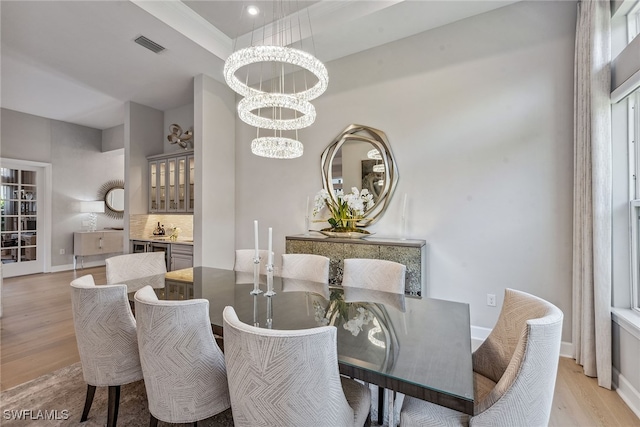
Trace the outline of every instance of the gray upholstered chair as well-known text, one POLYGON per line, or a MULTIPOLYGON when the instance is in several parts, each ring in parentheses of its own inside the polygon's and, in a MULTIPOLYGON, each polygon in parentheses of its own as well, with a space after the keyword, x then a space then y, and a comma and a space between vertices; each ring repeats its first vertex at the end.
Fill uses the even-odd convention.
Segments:
POLYGON ((344 259, 343 279, 342 285, 346 287, 357 287, 380 291, 396 293, 404 293, 405 289, 405 284, 406 266, 392 261, 376 259, 353 259, 344 259))
POLYGON ((336 328, 332 326, 290 331, 256 328, 240 321, 232 307, 226 307, 223 313, 225 344, 225 355, 234 423, 236 427, 270 426, 274 427, 323 425, 328 426, 361 426, 369 422, 370 392, 367 387, 353 380, 340 376, 337 357, 336 328))
POLYGON ((158 420, 171 423, 194 423, 217 414, 229 408, 230 403, 224 357, 213 336, 209 314, 209 301, 202 299, 196 299, 180 301, 159 300, 150 285, 138 290, 134 296, 138 331, 138 345, 151 417, 151 426, 156 426, 158 420))
POLYGON ((473 354, 475 393, 475 415, 471 417, 456 411, 410 397, 405 397, 400 417, 400 426, 458 426, 462 425, 477 426, 547 426, 550 417, 560 351, 563 314, 556 306, 536 296, 506 288, 503 306, 497 322, 489 336, 473 354))
MULTIPOLYGON (((254 263, 255 249, 240 249, 235 251, 235 255, 234 270, 240 272, 253 273, 254 263)), ((260 264, 260 274, 267 275, 266 266, 268 259, 268 250, 259 250, 260 264)))
POLYGON ((92 275, 85 275, 71 282, 72 308, 76 338, 85 382, 88 386, 81 422, 86 421, 93 401, 96 387, 108 386, 108 405, 107 426, 115 426, 117 421, 120 391, 120 386, 143 379, 138 349, 136 331, 136 322, 131 311, 127 295, 127 287, 123 285, 113 285, 95 286, 92 275))
POLYGON ((107 284, 116 284, 128 282, 128 291, 133 292, 147 285, 157 288, 164 287, 164 275, 167 271, 165 256, 165 252, 150 252, 146 253, 135 253, 115 256, 105 259, 107 284), (132 281, 136 279, 144 279, 133 284, 132 281))

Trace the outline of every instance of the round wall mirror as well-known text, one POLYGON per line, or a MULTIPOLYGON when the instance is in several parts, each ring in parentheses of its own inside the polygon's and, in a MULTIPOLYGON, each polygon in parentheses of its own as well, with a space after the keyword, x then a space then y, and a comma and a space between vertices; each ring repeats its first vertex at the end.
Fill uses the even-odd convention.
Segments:
POLYGON ((113 218, 122 219, 124 211, 124 181, 120 180, 113 180, 104 184, 99 191, 99 199, 104 200, 105 204, 105 214, 113 218))
POLYGON ((366 188, 373 195, 375 203, 373 207, 364 213, 364 218, 357 223, 358 227, 365 227, 377 221, 387 207, 398 181, 398 171, 385 132, 369 127, 355 124, 348 127, 326 148, 321 157, 323 180, 323 186, 335 200, 336 191, 341 189, 346 193, 351 192, 351 188, 355 187, 360 190, 366 188))

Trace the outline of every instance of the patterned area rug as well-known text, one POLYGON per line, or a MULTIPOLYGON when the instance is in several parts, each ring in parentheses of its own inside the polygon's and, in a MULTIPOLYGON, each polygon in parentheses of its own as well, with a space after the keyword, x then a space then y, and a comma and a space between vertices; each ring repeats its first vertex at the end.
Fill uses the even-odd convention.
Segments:
MULTIPOLYGON (((0 405, 1 411, 0 426, 67 426, 79 424, 84 404, 86 392, 86 384, 83 379, 80 362, 4 391, 0 396, 0 405), (23 419, 12 419, 21 415, 23 419)), ((146 394, 143 381, 139 381, 121 387, 118 421, 118 426, 140 427, 149 425, 149 416, 146 394)), ((108 398, 107 387, 97 387, 94 399, 87 421, 81 426, 94 427, 107 425, 107 402, 108 398)), ((231 409, 198 423, 199 426, 233 427, 233 422, 231 409)), ((189 424, 172 424, 180 426, 189 424)))
MULTIPOLYGON (((66 426, 79 425, 86 393, 86 384, 83 379, 81 364, 76 363, 0 393, 0 426, 66 426)), ((146 395, 143 380, 121 387, 118 426, 140 427, 149 425, 149 415, 146 395)), ((107 425, 107 387, 97 387, 94 399, 87 421, 82 426, 95 427, 107 425)), ((230 427, 234 425, 230 409, 198 423, 199 426, 214 427, 230 427)), ((372 425, 376 425, 377 414, 372 413, 372 425)), ((377 392, 372 392, 372 400, 377 402, 377 392)), ((174 426, 185 426, 190 424, 174 424, 174 426)), ((401 398, 395 404, 401 406, 401 398)), ((158 425, 167 425, 161 421, 158 425)))

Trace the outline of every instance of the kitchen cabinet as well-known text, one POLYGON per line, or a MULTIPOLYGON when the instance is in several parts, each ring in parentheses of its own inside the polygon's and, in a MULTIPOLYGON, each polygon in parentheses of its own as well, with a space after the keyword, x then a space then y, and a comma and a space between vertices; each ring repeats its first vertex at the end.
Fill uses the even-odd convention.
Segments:
POLYGON ((154 251, 164 252, 167 271, 171 271, 176 270, 193 267, 193 246, 189 244, 178 243, 174 243, 167 240, 158 241, 140 240, 131 239, 130 242, 130 253, 156 252, 154 251))
POLYGON ((325 256, 330 259, 330 283, 339 285, 342 281, 343 269, 343 259, 348 258, 382 259, 400 263, 406 265, 405 290, 405 295, 422 296, 425 288, 424 283, 426 276, 426 252, 427 248, 425 240, 380 238, 370 237, 363 239, 329 238, 324 236, 304 235, 295 236, 286 236, 286 253, 305 253, 325 256))
POLYGON ((121 230, 104 230, 100 231, 86 231, 74 233, 74 269, 76 269, 77 261, 77 257, 81 257, 81 263, 83 263, 83 257, 86 256, 107 254, 118 253, 122 253, 124 249, 124 232, 121 230))
POLYGON ((152 213, 194 212, 194 158, 193 151, 176 153, 148 157, 149 198, 148 211, 152 213))
POLYGON ((178 270, 193 267, 193 245, 175 244, 171 244, 171 266, 170 271, 178 270))

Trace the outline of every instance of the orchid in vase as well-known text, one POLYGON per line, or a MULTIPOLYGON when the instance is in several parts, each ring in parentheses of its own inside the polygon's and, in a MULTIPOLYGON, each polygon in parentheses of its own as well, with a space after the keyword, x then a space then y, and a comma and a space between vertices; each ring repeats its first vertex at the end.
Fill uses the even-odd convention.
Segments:
POLYGON ((358 232, 368 234, 370 233, 356 226, 357 222, 364 218, 364 213, 374 206, 373 196, 366 187, 360 191, 354 186, 350 194, 344 194, 342 190, 338 190, 333 198, 326 189, 320 190, 315 196, 313 213, 314 217, 326 208, 331 216, 327 220, 331 226, 330 228, 322 229, 322 231, 342 232, 358 232))

